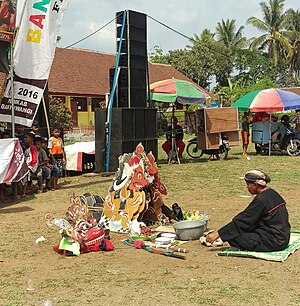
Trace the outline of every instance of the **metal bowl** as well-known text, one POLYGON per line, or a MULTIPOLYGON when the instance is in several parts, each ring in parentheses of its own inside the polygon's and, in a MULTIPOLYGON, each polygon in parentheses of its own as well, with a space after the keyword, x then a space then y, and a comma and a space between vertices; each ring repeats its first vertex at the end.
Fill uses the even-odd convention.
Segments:
POLYGON ((173 226, 175 230, 177 238, 180 240, 196 240, 200 238, 203 234, 205 229, 206 223, 204 220, 184 220, 186 221, 181 221, 174 224, 173 226))

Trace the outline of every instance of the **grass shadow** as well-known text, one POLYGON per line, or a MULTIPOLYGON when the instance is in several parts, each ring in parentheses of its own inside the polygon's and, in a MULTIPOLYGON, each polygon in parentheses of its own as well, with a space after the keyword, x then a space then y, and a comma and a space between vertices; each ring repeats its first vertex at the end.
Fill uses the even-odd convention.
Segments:
POLYGON ((74 184, 74 182, 70 181, 59 183, 60 187, 60 189, 68 189, 68 187, 71 188, 81 188, 89 186, 103 183, 112 182, 112 178, 108 178, 110 179, 107 179, 99 181, 99 180, 94 182, 88 181, 90 182, 74 184))
POLYGON ((33 211, 34 209, 28 206, 23 206, 23 207, 7 208, 9 209, 4 208, 0 209, 0 214, 4 214, 17 213, 24 212, 33 211))
POLYGON ((22 203, 33 199, 35 196, 34 194, 30 194, 25 197, 20 197, 19 194, 15 200, 12 196, 11 196, 4 200, 1 200, 0 206, 0 210, 2 209, 13 205, 22 203))

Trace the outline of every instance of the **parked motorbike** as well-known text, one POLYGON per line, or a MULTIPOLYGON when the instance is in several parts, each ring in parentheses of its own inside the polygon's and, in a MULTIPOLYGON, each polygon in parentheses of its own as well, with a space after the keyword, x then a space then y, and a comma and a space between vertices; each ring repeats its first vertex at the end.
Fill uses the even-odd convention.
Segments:
MULTIPOLYGON (((286 151, 288 155, 292 156, 292 157, 300 155, 300 133, 296 133, 293 129, 289 127, 285 127, 285 135, 281 138, 281 134, 277 131, 274 132, 271 137, 272 141, 271 144, 271 151, 276 152, 284 152, 286 151)), ((269 153, 269 144, 255 144, 256 153, 266 155, 269 153)))
POLYGON ((222 132, 221 137, 221 143, 218 149, 205 149, 201 150, 198 146, 197 137, 195 137, 188 141, 188 144, 186 148, 187 153, 191 158, 195 158, 196 159, 200 158, 205 154, 210 156, 209 159, 213 158, 220 159, 226 159, 228 156, 228 151, 230 150, 228 137, 224 134, 222 132))

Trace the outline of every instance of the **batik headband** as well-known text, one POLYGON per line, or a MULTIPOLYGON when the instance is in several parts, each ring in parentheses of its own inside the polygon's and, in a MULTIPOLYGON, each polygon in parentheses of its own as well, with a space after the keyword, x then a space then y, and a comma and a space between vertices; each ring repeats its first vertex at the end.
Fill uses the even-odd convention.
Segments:
POLYGON ((267 183, 271 181, 270 177, 265 173, 263 171, 257 170, 253 170, 248 172, 247 172, 244 177, 245 181, 248 182, 256 183, 257 184, 264 187, 268 184, 267 183))

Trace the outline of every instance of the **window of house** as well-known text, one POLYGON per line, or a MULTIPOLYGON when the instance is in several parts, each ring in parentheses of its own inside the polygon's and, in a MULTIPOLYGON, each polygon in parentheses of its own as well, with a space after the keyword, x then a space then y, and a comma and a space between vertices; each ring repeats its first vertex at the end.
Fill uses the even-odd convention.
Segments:
POLYGON ((87 112, 87 98, 71 97, 71 102, 76 102, 77 106, 77 111, 80 112, 87 112))
POLYGON ((98 98, 92 98, 92 111, 94 112, 96 108, 104 108, 105 106, 105 97, 102 97, 98 98))

